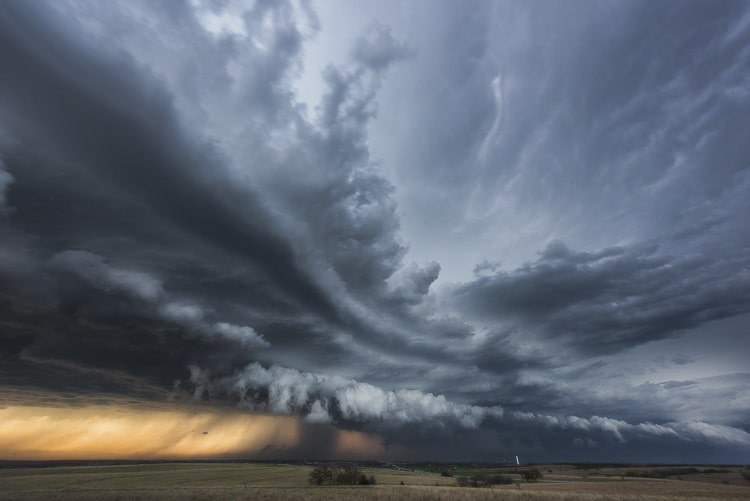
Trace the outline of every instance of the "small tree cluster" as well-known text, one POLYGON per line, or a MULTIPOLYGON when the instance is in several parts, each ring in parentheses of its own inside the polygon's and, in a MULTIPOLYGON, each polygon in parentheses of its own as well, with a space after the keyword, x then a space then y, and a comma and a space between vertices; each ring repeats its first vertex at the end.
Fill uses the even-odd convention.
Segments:
POLYGON ((536 482, 543 477, 542 472, 536 468, 525 470, 520 472, 523 479, 527 482, 536 482))
POLYGON ((310 484, 317 485, 323 485, 332 484, 334 476, 334 471, 326 466, 317 466, 311 471, 308 479, 310 484))
POLYGON ((310 484, 317 485, 376 485, 376 480, 373 474, 369 478, 355 465, 347 465, 337 468, 330 468, 324 465, 317 466, 311 471, 308 479, 310 484))

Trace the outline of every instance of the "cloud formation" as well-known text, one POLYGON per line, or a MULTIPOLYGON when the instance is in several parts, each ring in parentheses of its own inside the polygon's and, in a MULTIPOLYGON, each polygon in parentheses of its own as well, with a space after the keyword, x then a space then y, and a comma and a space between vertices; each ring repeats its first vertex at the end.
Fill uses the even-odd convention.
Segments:
MULTIPOLYGON (((346 378, 301 372, 294 369, 273 366, 267 369, 254 362, 233 376, 217 383, 219 387, 238 396, 241 407, 257 410, 265 410, 284 415, 303 414, 310 422, 369 423, 382 423, 387 427, 416 423, 441 426, 448 424, 456 424, 469 428, 477 428, 485 418, 500 418, 504 414, 500 406, 484 407, 454 403, 441 396, 414 390, 401 389, 394 391, 387 391, 373 385, 346 378)), ((195 372, 193 382, 198 378, 195 372)))
POLYGON ((548 4, 480 1, 468 8, 453 4, 343 2, 332 8, 303 1, 255 2, 35 1, 0 3, 0 63, 12 69, 0 82, 0 388, 19 406, 38 403, 43 393, 63 407, 137 397, 165 407, 193 397, 213 406, 240 405, 246 413, 273 413, 302 418, 303 436, 325 429, 329 439, 406 457, 498 460, 516 449, 530 460, 693 460, 739 461, 748 450, 747 322, 750 317, 750 235, 743 215, 750 213, 750 150, 746 139, 750 102, 750 28, 747 4, 730 1, 708 7, 701 1, 548 4))
POLYGON ((587 432, 592 431, 604 432, 611 435, 621 442, 631 439, 654 436, 672 438, 681 440, 745 446, 750 445, 750 433, 741 429, 701 422, 669 422, 662 424, 647 423, 632 424, 619 420, 597 416, 586 418, 571 416, 558 417, 528 413, 514 413, 510 418, 518 421, 538 424, 545 428, 555 428, 587 432))
POLYGON ((537 260, 511 272, 499 271, 459 286, 454 293, 459 307, 489 319, 517 322, 534 334, 561 339, 583 351, 598 353, 626 348, 632 345, 676 335, 681 331, 710 321, 750 312, 750 288, 747 269, 748 257, 743 253, 719 263, 698 254, 674 257, 658 254, 656 247, 615 247, 596 252, 574 252, 559 241, 554 241, 543 250, 537 260))
POLYGON ((121 292, 146 301, 155 301, 163 294, 162 283, 150 276, 141 272, 115 268, 108 265, 101 256, 85 251, 64 251, 53 256, 49 263, 54 268, 74 274, 92 286, 105 292, 113 290, 121 292))

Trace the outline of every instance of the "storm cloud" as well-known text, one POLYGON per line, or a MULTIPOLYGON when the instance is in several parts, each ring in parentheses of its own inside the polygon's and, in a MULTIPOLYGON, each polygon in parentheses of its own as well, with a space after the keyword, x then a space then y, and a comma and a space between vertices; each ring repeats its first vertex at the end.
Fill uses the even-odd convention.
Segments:
POLYGON ((747 258, 742 252, 719 263, 701 254, 679 256, 659 255, 656 247, 614 247, 593 253, 572 251, 559 241, 553 241, 541 252, 538 259, 510 272, 500 271, 457 287, 454 294, 459 307, 483 318, 499 321, 514 321, 543 338, 559 338, 583 351, 610 351, 675 335, 684 330, 710 321, 747 313, 750 306, 750 277, 747 258))
POLYGON ((186 404, 297 418, 301 435, 353 433, 382 457, 500 460, 522 452, 527 460, 738 461, 750 451, 750 405, 747 363, 750 316, 750 237, 744 215, 750 213, 750 113, 750 11, 743 2, 477 2, 467 6, 430 2, 271 2, 93 1, 0 3, 0 308, 0 388, 11 406, 33 406, 45 399, 62 408, 135 400, 163 409, 186 404))

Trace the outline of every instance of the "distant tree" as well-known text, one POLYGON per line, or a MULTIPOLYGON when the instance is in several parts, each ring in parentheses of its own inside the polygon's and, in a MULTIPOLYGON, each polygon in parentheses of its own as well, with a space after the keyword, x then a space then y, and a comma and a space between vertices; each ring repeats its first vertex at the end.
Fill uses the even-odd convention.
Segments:
POLYGON ((338 485, 356 485, 360 483, 361 478, 366 478, 360 471, 356 465, 346 465, 339 469, 335 476, 335 483, 338 485))
POLYGON ((449 470, 445 469, 444 468, 441 472, 441 476, 446 477, 451 477, 453 476, 451 472, 449 470))
POLYGON ((521 475, 523 479, 527 482, 536 482, 543 477, 542 472, 536 468, 521 471, 521 475))
POLYGON ((373 474, 369 478, 355 465, 348 465, 334 469, 321 465, 314 468, 309 475, 309 483, 315 485, 376 485, 376 480, 373 474))
POLYGON ((334 471, 327 467, 328 466, 317 466, 311 471, 308 479, 310 484, 316 485, 331 484, 333 480, 334 476, 334 471))
POLYGON ((513 478, 509 476, 501 475, 496 475, 492 477, 492 481, 493 485, 510 485, 514 483, 513 478))

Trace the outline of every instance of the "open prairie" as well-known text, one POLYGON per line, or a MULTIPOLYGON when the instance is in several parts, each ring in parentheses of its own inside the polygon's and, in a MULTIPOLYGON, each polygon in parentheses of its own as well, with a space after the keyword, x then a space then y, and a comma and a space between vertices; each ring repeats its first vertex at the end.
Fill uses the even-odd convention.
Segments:
POLYGON ((303 465, 218 463, 165 464, 161 464, 0 469, 0 499, 57 500, 73 499, 96 500, 174 499, 310 499, 314 500, 361 499, 461 500, 465 499, 554 500, 639 500, 718 499, 741 500, 750 498, 750 482, 742 476, 743 469, 739 467, 697 467, 678 471, 655 467, 599 467, 585 468, 556 465, 539 466, 545 477, 538 483, 523 483, 513 470, 483 467, 465 468, 472 471, 460 472, 461 466, 450 466, 451 474, 502 473, 514 479, 514 484, 485 488, 457 487, 456 477, 447 477, 431 471, 399 471, 388 468, 363 468, 364 473, 377 477, 376 486, 310 486, 307 478, 312 467, 303 465), (635 474, 666 478, 648 478, 629 476, 635 474))

